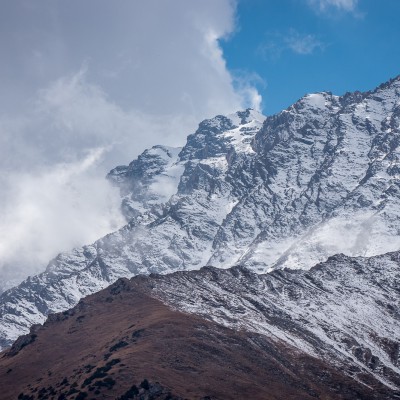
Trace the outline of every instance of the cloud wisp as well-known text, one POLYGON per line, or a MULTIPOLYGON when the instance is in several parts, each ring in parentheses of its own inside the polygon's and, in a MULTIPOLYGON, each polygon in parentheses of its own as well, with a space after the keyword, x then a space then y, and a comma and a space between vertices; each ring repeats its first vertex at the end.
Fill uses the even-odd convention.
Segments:
POLYGON ((25 171, 15 172, 8 176, 0 175, 0 182, 8 186, 6 197, 2 196, 0 203, 2 211, 0 219, 0 255, 2 263, 0 290, 6 289, 32 273, 40 272, 46 264, 56 253, 95 239, 100 235, 116 229, 124 222, 119 212, 118 194, 96 173, 96 166, 103 153, 104 149, 93 149, 87 156, 78 161, 53 165, 48 169, 43 168, 32 173, 25 171))
POLYGON ((326 46, 317 36, 307 33, 301 33, 294 29, 291 29, 285 33, 277 32, 269 33, 266 40, 258 48, 259 55, 274 60, 278 59, 286 52, 291 52, 300 55, 311 55, 318 51, 323 51, 326 46))
POLYGON ((324 13, 333 10, 348 12, 354 13, 357 9, 358 4, 359 0, 308 0, 308 5, 318 12, 322 12, 324 13))
POLYGON ((295 30, 291 30, 288 35, 284 38, 284 42, 290 50, 291 50, 295 53, 302 55, 306 55, 314 53, 318 49, 323 50, 325 46, 321 41, 317 39, 315 35, 309 34, 301 34, 295 30))

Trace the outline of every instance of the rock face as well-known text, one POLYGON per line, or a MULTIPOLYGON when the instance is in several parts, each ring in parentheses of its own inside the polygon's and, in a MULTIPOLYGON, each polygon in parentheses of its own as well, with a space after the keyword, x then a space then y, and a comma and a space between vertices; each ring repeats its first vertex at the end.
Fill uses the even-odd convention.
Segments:
POLYGON ((308 271, 279 270, 260 275, 240 266, 224 270, 206 266, 199 271, 176 272, 168 275, 137 276, 130 280, 123 278, 107 288, 82 300, 72 310, 50 315, 44 326, 35 326, 28 335, 19 339, 10 350, 0 355, 0 382, 3 399, 34 399, 38 398, 85 399, 221 399, 304 399, 391 400, 400 398, 399 341, 400 327, 400 252, 366 259, 335 256, 308 271))
POLYGON ((178 272, 164 276, 160 275, 153 276, 148 281, 154 295, 175 310, 198 315, 238 331, 242 330, 254 332, 293 347, 301 352, 322 360, 326 360, 354 379, 367 385, 373 378, 390 388, 397 389, 396 394, 400 395, 400 251, 370 258, 352 258, 341 254, 332 257, 307 271, 301 270, 276 270, 266 274, 256 274, 242 266, 225 270, 212 267, 205 267, 199 271, 178 272))
POLYGON ((45 272, 2 294, 0 298, 0 346, 6 346, 36 323, 43 322, 48 313, 62 311, 76 304, 81 297, 99 290, 119 278, 155 272, 165 274, 173 271, 198 269, 205 265, 227 268, 238 263, 258 273, 286 267, 307 269, 338 252, 358 256, 370 256, 400 249, 399 219, 400 215, 399 166, 400 78, 396 78, 370 92, 350 93, 340 97, 325 92, 305 96, 287 110, 267 118, 251 110, 203 121, 196 132, 188 137, 186 145, 178 149, 156 146, 146 151, 128 166, 116 167, 107 177, 121 188, 123 211, 129 222, 126 226, 90 245, 60 255, 50 262, 45 272))

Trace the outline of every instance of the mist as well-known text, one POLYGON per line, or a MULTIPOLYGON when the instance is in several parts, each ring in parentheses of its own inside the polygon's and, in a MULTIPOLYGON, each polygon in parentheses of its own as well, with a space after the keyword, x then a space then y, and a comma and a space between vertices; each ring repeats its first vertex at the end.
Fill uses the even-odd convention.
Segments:
POLYGON ((143 2, 121 1, 116 4, 105 0, 73 1, 68 2, 44 0, 36 2, 18 0, 4 4, 0 18, 0 49, 1 53, 0 80, 3 89, 0 95, 0 285, 1 290, 16 284, 28 275, 42 271, 49 260, 60 252, 91 242, 125 224, 119 210, 119 193, 103 178, 114 166, 128 163, 146 148, 156 144, 183 146, 186 136, 194 131, 201 120, 216 114, 229 113, 250 106, 259 109, 262 98, 243 74, 237 78, 228 71, 219 42, 233 34, 235 29, 235 4, 231 1, 149 1, 143 2))

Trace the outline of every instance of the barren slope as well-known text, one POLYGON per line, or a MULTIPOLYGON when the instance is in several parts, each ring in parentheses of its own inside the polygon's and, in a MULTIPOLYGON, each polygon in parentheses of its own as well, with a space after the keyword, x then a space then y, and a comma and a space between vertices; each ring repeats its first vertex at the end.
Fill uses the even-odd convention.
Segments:
MULTIPOLYGON (((87 393, 90 399, 114 398, 127 392, 134 383, 137 387, 145 379, 151 382, 159 382, 170 392, 183 397, 193 399, 209 396, 213 398, 226 399, 244 396, 254 399, 297 399, 300 395, 302 399, 323 398, 352 398, 357 395, 363 398, 380 398, 372 395, 372 391, 348 379, 319 361, 294 352, 258 336, 235 332, 193 316, 171 311, 166 306, 144 294, 126 281, 120 281, 112 287, 81 302, 73 311, 53 317, 43 327, 35 331, 33 342, 18 350, 18 344, 1 358, 1 383, 3 399, 15 399, 20 393, 38 398, 58 398, 62 393, 67 398, 75 398, 80 393, 87 393)), ((378 389, 380 384, 373 382, 378 389)))
MULTIPOLYGON (((400 392, 381 382, 378 375, 359 368, 349 375, 353 362, 348 360, 348 369, 336 363, 329 353, 311 355, 308 351, 264 329, 264 332, 248 322, 252 310, 255 325, 263 317, 272 328, 296 335, 300 343, 307 340, 306 330, 302 331, 294 320, 290 326, 290 306, 286 315, 278 315, 271 305, 278 300, 270 294, 275 290, 264 286, 264 296, 259 303, 246 304, 242 299, 250 299, 249 289, 254 285, 253 295, 260 290, 260 282, 269 280, 241 268, 222 270, 205 268, 198 272, 178 273, 166 276, 135 277, 131 280, 121 279, 108 288, 83 300, 72 310, 50 316, 44 326, 35 327, 29 335, 20 338, 8 352, 2 353, 0 360, 0 385, 2 389, 2 399, 14 399, 22 393, 25 399, 84 399, 114 399, 130 392, 135 399, 133 384, 147 396, 153 390, 154 399, 180 398, 195 399, 295 399, 389 399, 400 398, 400 392), (191 312, 174 311, 165 304, 186 309, 191 312), (230 280, 230 295, 224 284, 230 280), (268 295, 271 302, 268 310, 265 306, 268 295), (149 391, 139 386, 147 387, 145 379, 150 382, 149 391), (162 302, 154 297, 164 298, 162 302), (242 329, 238 324, 242 320, 242 329)), ((302 278, 297 278, 283 284, 290 292, 302 278)), ((321 350, 327 350, 326 343, 320 341, 321 350)), ((275 272, 269 281, 273 283, 276 278, 275 272)), ((308 338, 315 344, 317 336, 308 338)))

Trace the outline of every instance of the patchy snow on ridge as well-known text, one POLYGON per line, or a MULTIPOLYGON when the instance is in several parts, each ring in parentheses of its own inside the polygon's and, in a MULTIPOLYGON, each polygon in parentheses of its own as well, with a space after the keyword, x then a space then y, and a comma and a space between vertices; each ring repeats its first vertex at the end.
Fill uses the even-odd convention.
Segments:
POLYGON ((150 278, 153 295, 177 310, 196 314, 236 330, 244 330, 268 336, 278 342, 283 342, 300 351, 315 357, 324 359, 337 366, 354 379, 368 384, 368 374, 392 389, 400 389, 400 374, 398 345, 400 338, 399 300, 400 254, 396 252, 370 258, 352 258, 341 255, 335 256, 307 271, 277 270, 264 275, 258 275, 242 267, 234 267, 228 270, 207 267, 195 272, 178 272, 165 276, 155 276, 150 278))

